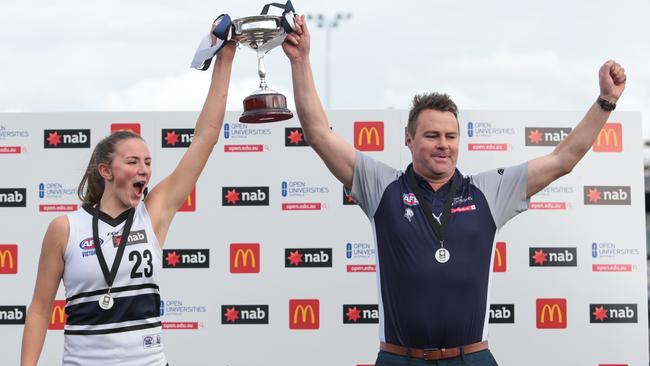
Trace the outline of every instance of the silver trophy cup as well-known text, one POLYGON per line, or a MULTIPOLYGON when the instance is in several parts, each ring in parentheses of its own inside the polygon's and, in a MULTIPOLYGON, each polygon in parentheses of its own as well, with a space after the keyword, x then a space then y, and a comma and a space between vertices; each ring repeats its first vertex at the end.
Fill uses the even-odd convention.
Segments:
POLYGON ((271 15, 258 15, 233 20, 234 30, 233 39, 239 43, 256 51, 258 60, 258 74, 260 78, 260 88, 244 99, 243 104, 245 110, 238 121, 246 123, 260 123, 282 121, 292 118, 293 114, 287 108, 285 96, 267 87, 266 72, 263 60, 266 53, 277 46, 281 45, 288 35, 282 25, 283 17, 271 15))

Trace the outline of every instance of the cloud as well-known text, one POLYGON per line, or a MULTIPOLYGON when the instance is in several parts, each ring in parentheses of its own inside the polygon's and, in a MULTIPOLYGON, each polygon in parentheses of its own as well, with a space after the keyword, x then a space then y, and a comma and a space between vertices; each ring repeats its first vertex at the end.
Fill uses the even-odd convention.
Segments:
MULTIPOLYGON (((201 110, 209 87, 211 71, 203 72, 190 69, 176 75, 160 78, 143 80, 120 90, 107 92, 103 100, 102 110, 115 111, 162 111, 201 110)), ((226 110, 243 110, 242 102, 244 98, 259 88, 259 79, 253 78, 237 79, 231 78, 226 110)), ((277 90, 286 96, 290 109, 294 108, 292 95, 283 89, 277 90)))

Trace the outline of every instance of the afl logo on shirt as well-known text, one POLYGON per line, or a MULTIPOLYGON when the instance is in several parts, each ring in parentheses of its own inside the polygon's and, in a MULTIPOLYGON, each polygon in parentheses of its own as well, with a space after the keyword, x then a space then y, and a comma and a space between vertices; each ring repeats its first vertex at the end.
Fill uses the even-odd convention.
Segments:
MULTIPOLYGON (((80 242, 79 246, 82 251, 82 257, 94 256, 96 254, 95 249, 96 248, 92 237, 90 237, 85 239, 80 242)), ((102 245, 104 240, 100 238, 100 245, 102 245)))
MULTIPOLYGON (((94 241, 92 237, 90 237, 81 241, 79 247, 83 250, 88 250, 95 249, 94 241)), ((103 242, 103 241, 100 237, 100 246, 103 242)))
POLYGON ((405 205, 410 206, 415 206, 419 204, 419 203, 414 193, 403 193, 403 201, 405 205))

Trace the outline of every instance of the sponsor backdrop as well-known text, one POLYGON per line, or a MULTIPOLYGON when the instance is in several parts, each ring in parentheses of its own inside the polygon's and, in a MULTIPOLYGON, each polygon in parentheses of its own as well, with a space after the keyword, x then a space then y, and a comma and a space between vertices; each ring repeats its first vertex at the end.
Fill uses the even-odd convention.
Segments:
MULTIPOLYGON (((228 113, 219 142, 199 182, 179 211, 167 237, 161 274, 161 308, 165 349, 171 365, 371 365, 377 356, 378 340, 375 252, 370 225, 363 214, 306 143, 297 119, 270 125, 237 124, 238 113, 228 113)), ((531 198, 529 211, 513 219, 497 235, 490 314, 490 343, 501 365, 648 365, 647 300, 640 114, 615 112, 586 157, 574 171, 531 198)), ((0 235, 0 339, 2 364, 18 364, 21 335, 33 289, 42 238, 50 220, 78 207, 75 191, 96 141, 117 129, 132 129, 146 138, 153 156, 153 185, 172 170, 192 139, 196 112, 162 113, 70 113, 0 114, 0 211, 3 223, 0 235)), ((461 141, 459 167, 465 173, 497 169, 548 153, 569 134, 582 113, 466 111, 460 114, 461 141)), ((404 169, 411 159, 403 135, 407 111, 331 111, 331 128, 356 147, 391 165, 404 169)), ((41 365, 58 365, 62 352, 65 298, 62 285, 56 296, 41 365)))

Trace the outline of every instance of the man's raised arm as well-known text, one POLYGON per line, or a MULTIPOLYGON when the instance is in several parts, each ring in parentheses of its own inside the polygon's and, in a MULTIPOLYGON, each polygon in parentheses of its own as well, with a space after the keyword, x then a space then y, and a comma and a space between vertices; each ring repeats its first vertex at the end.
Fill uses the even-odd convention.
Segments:
POLYGON ((560 177, 569 173, 588 151, 591 147, 610 115, 612 108, 620 97, 625 87, 626 77, 624 69, 616 61, 609 60, 599 69, 599 78, 600 92, 598 100, 590 108, 579 124, 571 132, 554 150, 551 154, 531 160, 528 164, 527 197, 530 197, 544 188, 549 184, 560 177))
POLYGON ((337 179, 343 183, 347 188, 351 188, 353 177, 355 157, 355 150, 353 146, 331 131, 325 112, 318 96, 314 82, 309 58, 310 42, 310 35, 303 15, 296 18, 296 32, 289 34, 282 46, 290 61, 292 70, 293 90, 298 117, 304 132, 306 140, 317 153, 337 179))

